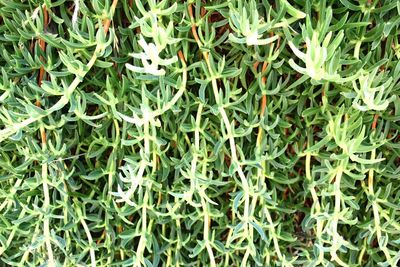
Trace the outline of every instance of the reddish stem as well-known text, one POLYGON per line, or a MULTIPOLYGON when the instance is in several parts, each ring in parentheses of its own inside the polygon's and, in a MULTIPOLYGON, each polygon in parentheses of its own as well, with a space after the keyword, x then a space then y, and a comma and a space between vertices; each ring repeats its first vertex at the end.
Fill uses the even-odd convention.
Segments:
POLYGON ((376 114, 375 113, 372 125, 372 130, 375 130, 377 125, 377 123, 379 116, 380 115, 376 114))

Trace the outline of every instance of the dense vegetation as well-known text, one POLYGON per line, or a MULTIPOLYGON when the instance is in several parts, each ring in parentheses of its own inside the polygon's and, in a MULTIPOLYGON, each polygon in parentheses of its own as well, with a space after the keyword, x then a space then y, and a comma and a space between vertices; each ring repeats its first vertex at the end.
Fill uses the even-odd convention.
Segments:
POLYGON ((0 0, 0 265, 11 266, 395 266, 400 258, 400 2, 396 0, 216 0, 159 1, 153 0, 0 0))

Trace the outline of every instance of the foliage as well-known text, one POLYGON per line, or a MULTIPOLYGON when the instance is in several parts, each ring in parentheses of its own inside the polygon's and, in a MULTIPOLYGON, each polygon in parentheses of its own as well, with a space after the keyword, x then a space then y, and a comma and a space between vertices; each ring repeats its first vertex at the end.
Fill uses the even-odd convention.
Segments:
POLYGON ((395 0, 248 0, 127 1, 109 0, 0 0, 0 262, 6 266, 323 266, 396 266, 400 259, 400 123, 400 2, 395 0))

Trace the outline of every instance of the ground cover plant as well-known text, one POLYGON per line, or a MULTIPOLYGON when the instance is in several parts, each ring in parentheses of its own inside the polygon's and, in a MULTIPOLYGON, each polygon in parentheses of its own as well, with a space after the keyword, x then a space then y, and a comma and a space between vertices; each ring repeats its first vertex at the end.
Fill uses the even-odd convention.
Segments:
POLYGON ((0 0, 0 266, 396 266, 400 259, 400 42, 400 2, 395 0, 218 0, 214 1, 198 0, 95 0, 0 0))

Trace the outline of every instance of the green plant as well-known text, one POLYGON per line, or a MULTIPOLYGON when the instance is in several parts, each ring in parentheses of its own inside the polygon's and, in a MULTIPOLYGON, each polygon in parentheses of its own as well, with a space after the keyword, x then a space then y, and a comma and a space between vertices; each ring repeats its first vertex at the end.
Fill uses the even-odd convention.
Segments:
POLYGON ((400 2, 393 0, 280 0, 270 1, 216 0, 162 1, 0 0, 0 263, 5 266, 341 266, 396 266, 400 259, 400 136, 400 65, 399 60, 400 2))

